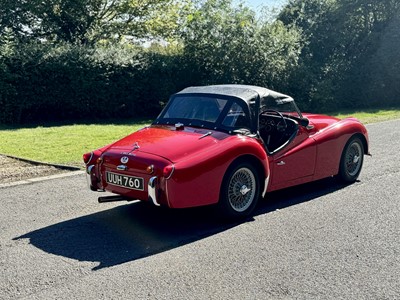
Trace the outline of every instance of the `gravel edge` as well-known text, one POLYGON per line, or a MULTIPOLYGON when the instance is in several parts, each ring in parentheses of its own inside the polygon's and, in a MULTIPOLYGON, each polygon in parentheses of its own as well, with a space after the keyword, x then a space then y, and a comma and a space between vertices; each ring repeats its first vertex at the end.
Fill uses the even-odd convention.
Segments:
POLYGON ((0 188, 30 183, 56 178, 84 173, 82 169, 78 167, 55 164, 41 162, 13 156, 9 155, 0 154, 0 188))
POLYGON ((54 167, 60 169, 74 171, 81 170, 81 168, 72 166, 57 164, 48 163, 44 162, 27 159, 14 156, 6 154, 0 153, 1 156, 4 156, 13 159, 28 163, 34 165, 38 165, 49 166, 54 167))

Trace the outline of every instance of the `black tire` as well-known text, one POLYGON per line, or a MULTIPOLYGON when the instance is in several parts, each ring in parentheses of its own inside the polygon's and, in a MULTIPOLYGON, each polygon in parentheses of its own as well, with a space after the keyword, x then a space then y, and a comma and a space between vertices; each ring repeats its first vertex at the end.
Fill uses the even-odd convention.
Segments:
POLYGON ((356 181, 361 171, 363 163, 364 153, 364 147, 362 142, 359 137, 353 136, 346 144, 342 153, 339 170, 338 178, 342 181, 347 183, 351 183, 356 181))
POLYGON ((220 213, 224 217, 228 219, 236 219, 243 218, 251 214, 254 209, 255 208, 260 197, 260 183, 259 174, 252 164, 245 162, 238 162, 240 163, 235 163, 229 167, 224 177, 221 189, 219 202, 218 206, 220 213))

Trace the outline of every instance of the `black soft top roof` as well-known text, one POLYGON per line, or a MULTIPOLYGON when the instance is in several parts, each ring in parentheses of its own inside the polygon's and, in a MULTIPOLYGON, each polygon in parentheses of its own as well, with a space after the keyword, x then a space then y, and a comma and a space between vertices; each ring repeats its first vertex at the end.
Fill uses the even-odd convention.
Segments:
POLYGON ((221 95, 234 97, 239 98, 247 102, 249 102, 259 95, 262 103, 264 99, 271 98, 282 101, 294 101, 291 97, 287 95, 273 91, 263 87, 249 85, 229 84, 224 84, 222 85, 217 85, 201 86, 189 87, 184 89, 175 95, 192 94, 202 94, 221 95))

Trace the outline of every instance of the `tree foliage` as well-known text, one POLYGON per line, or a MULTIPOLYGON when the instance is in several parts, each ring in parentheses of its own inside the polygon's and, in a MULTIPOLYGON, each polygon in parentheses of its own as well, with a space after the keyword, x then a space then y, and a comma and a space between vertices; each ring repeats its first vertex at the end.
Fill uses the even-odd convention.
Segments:
POLYGON ((53 0, 1 0, 0 11, 1 15, 0 24, 0 31, 11 30, 19 39, 39 39, 49 41, 59 41, 84 44, 96 42, 100 40, 118 40, 124 38, 136 39, 147 38, 167 38, 174 34, 179 24, 180 17, 188 7, 189 1, 181 0, 53 0))
MULTIPOLYGON (((387 69, 381 59, 378 63, 377 55, 380 48, 384 47, 388 51, 387 46, 382 45, 383 39, 393 27, 393 23, 398 15, 400 5, 398 1, 388 0, 350 0, 293 0, 282 11, 279 18, 287 25, 296 25, 302 30, 306 43, 303 48, 300 60, 300 67, 292 72, 292 82, 293 92, 313 109, 334 109, 342 107, 355 107, 376 105, 378 101, 384 100, 384 103, 393 104, 394 102, 384 98, 384 91, 375 84, 377 69, 387 69), (296 87, 294 82, 302 83, 296 87)), ((395 45, 396 35, 391 43, 395 45)))
POLYGON ((269 23, 256 20, 255 12, 243 6, 233 7, 230 0, 208 0, 201 7, 190 15, 183 32, 184 49, 187 60, 196 70, 197 78, 196 80, 204 84, 215 83, 248 83, 272 87, 277 85, 284 86, 288 70, 297 64, 297 59, 300 52, 300 33, 294 28, 286 28, 282 22, 269 23))
POLYGON ((276 19, 259 15, 244 5, 234 5, 231 0, 32 0, 0 0, 0 112, 0 123, 20 123, 47 120, 69 120, 142 116, 155 116, 170 95, 185 86, 222 83, 241 83, 265 86, 294 96, 303 109, 319 111, 370 106, 398 105, 400 56, 398 51, 400 44, 400 2, 396 0, 290 0, 276 19), (140 44, 141 38, 152 42, 149 48, 140 44))

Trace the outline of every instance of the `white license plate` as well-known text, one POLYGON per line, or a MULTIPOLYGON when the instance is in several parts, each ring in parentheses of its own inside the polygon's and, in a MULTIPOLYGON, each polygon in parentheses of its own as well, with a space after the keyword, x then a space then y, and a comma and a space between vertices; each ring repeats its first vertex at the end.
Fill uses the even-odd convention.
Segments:
POLYGON ((143 178, 131 176, 123 175, 111 172, 106 172, 106 183, 127 188, 137 190, 143 191, 144 189, 144 180, 143 178))

